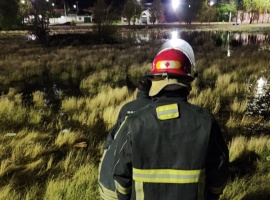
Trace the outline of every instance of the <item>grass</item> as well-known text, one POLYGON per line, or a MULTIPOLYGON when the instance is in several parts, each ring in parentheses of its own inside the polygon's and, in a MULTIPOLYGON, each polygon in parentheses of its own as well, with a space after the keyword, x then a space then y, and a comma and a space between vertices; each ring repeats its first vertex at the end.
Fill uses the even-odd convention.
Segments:
MULTIPOLYGON (((148 42, 139 44, 121 43, 110 45, 60 45, 56 47, 52 45, 44 46, 36 42, 22 40, 21 32, 12 34, 0 32, 0 51, 0 88, 1 92, 0 105, 0 200, 19 199, 98 199, 97 172, 103 141, 108 132, 115 122, 118 113, 123 104, 135 98, 134 82, 150 68, 153 59, 162 42, 148 42)), ((221 199, 268 199, 269 193, 268 179, 270 178, 269 169, 270 144, 269 131, 270 124, 268 117, 258 114, 251 115, 246 111, 259 108, 263 99, 266 109, 270 107, 266 100, 255 96, 257 89, 257 82, 262 76, 266 81, 270 78, 267 72, 270 58, 268 48, 260 48, 270 44, 239 46, 231 46, 232 56, 227 58, 227 46, 217 46, 211 35, 202 33, 195 35, 187 33, 185 36, 194 46, 199 77, 192 83, 192 90, 188 100, 192 103, 203 106, 212 111, 224 131, 230 150, 231 177, 226 187, 221 199)), ((266 84, 264 91, 269 93, 269 88, 266 84)), ((259 30, 259 26, 253 25, 254 29, 259 30)))
POLYGON ((265 199, 269 198, 269 189, 270 189, 267 178, 269 178, 270 174, 268 169, 270 165, 267 156, 269 156, 270 143, 269 136, 264 136, 247 138, 247 137, 240 136, 233 139, 229 145, 231 166, 231 171, 234 176, 229 183, 225 189, 224 193, 221 198, 222 199, 265 199), (239 168, 240 165, 243 168, 239 168))

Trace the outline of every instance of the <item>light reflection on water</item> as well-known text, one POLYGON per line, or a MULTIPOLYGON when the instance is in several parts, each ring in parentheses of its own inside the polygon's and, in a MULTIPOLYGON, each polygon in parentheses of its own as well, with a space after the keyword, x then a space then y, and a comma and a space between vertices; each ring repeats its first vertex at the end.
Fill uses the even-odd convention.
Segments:
POLYGON ((267 90, 267 79, 263 77, 259 77, 261 78, 257 80, 257 88, 255 93, 255 97, 259 97, 265 95, 267 90))
POLYGON ((265 77, 261 77, 257 80, 256 85, 256 86, 254 89, 254 95, 250 100, 248 105, 247 112, 248 115, 257 116, 263 116, 265 120, 270 118, 270 86, 267 79, 265 77))
POLYGON ((227 37, 227 57, 230 57, 231 56, 230 43, 230 32, 228 32, 227 37))
MULTIPOLYGON (((193 34, 197 36, 199 35, 195 32, 197 31, 187 32, 181 32, 180 30, 174 29, 173 30, 161 31, 163 30, 157 31, 137 30, 139 31, 133 32, 121 32, 121 36, 124 38, 128 37, 132 37, 132 34, 136 34, 134 35, 139 38, 143 41, 147 41, 147 42, 155 40, 170 39, 177 34, 177 36, 183 39, 188 35, 192 35, 193 34)), ((258 44, 262 44, 266 42, 266 41, 270 41, 270 35, 268 34, 256 33, 233 33, 226 31, 224 32, 215 32, 217 33, 212 32, 212 34, 208 32, 205 32, 205 35, 209 34, 208 38, 206 35, 206 39, 211 39, 213 38, 211 36, 215 35, 219 35, 222 37, 223 34, 226 34, 227 37, 225 42, 229 41, 234 40, 238 41, 241 45, 258 44)))

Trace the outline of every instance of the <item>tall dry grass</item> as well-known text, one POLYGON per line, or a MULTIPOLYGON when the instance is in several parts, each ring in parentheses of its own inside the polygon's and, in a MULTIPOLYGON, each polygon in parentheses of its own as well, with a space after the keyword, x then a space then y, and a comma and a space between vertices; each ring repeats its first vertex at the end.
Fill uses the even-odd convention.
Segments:
MULTIPOLYGON (((13 44, 6 35, 0 44, 0 88, 1 92, 0 107, 0 199, 6 200, 13 199, 98 199, 97 168, 101 154, 102 144, 108 132, 115 122, 120 109, 125 104, 135 98, 134 84, 137 78, 143 75, 150 69, 151 63, 161 43, 134 45, 127 44, 107 45, 45 47, 35 42, 22 41, 16 37, 13 44), (56 94, 52 92, 56 96, 53 100, 61 103, 58 111, 48 104, 48 93, 54 84, 58 84, 63 88, 69 88, 73 93, 81 95, 71 95, 64 89, 56 94), (26 104, 24 94, 28 92, 32 100, 26 104), (25 89, 35 87, 30 92, 25 89)), ((230 135, 228 143, 230 149, 231 177, 221 199, 259 199, 268 195, 269 187, 267 181, 269 176, 270 137, 262 132, 270 128, 270 122, 262 116, 250 116, 246 111, 257 102, 253 97, 256 91, 256 82, 261 76, 268 80, 270 75, 266 72, 269 61, 269 51, 257 51, 258 47, 233 48, 231 58, 226 57, 226 50, 222 47, 213 47, 214 42, 208 42, 194 47, 199 76, 192 84, 192 90, 189 97, 190 102, 207 108, 216 116, 223 130, 228 130, 230 135)))
POLYGON ((269 169, 268 171, 270 165, 269 161, 270 149, 270 136, 254 136, 250 138, 241 136, 234 138, 229 144, 230 159, 231 165, 231 174, 233 174, 233 178, 229 182, 226 187, 224 193, 221 198, 225 200, 234 199, 267 199, 269 196, 269 191, 270 187, 268 183, 268 180, 270 176, 269 169))

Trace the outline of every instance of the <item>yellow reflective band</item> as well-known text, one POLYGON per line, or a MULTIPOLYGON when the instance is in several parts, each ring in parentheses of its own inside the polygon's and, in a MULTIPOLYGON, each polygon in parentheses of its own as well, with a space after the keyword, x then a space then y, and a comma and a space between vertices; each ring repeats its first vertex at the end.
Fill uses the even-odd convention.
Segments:
POLYGON ((181 65, 179 61, 171 60, 161 60, 163 61, 158 61, 156 64, 156 69, 180 69, 181 65))
POLYGON ((101 199, 106 200, 117 200, 118 198, 116 192, 108 189, 103 186, 104 185, 99 184, 99 191, 101 198, 101 199))
POLYGON ((179 115, 178 104, 169 104, 171 105, 166 105, 157 107, 156 110, 158 119, 162 120, 166 120, 175 118, 179 117, 179 115))
POLYGON ((209 190, 212 192, 210 193, 217 194, 221 194, 223 192, 224 186, 218 187, 211 187, 210 185, 209 190))
POLYGON ((205 169, 195 170, 183 170, 163 169, 139 169, 133 168, 133 180, 138 181, 152 183, 180 183, 178 184, 185 183, 193 183, 204 182, 205 180, 205 169))
POLYGON ((121 124, 114 137, 115 140, 116 138, 117 137, 119 132, 124 124, 124 123, 126 120, 128 116, 126 116, 124 120, 121 124))
POLYGON ((143 184, 142 182, 135 181, 135 188, 136 196, 136 200, 144 200, 144 197, 143 184))
POLYGON ((131 187, 128 188, 122 187, 117 181, 113 181, 115 182, 116 190, 120 193, 126 195, 127 195, 131 193, 131 187))

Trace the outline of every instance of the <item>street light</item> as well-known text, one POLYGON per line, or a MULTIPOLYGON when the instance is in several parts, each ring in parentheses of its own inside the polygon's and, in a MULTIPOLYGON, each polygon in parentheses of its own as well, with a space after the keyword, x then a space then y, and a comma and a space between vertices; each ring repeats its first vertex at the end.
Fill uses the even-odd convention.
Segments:
POLYGON ((175 11, 178 7, 180 3, 180 0, 172 0, 171 4, 174 10, 175 11))

